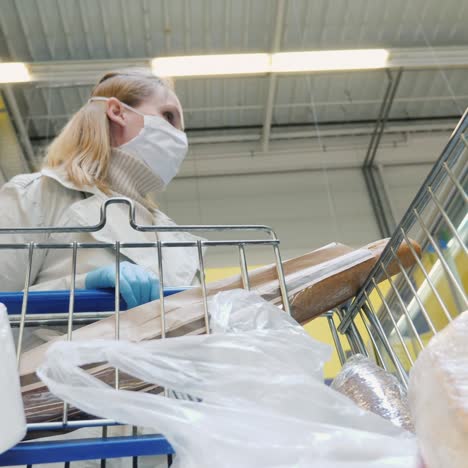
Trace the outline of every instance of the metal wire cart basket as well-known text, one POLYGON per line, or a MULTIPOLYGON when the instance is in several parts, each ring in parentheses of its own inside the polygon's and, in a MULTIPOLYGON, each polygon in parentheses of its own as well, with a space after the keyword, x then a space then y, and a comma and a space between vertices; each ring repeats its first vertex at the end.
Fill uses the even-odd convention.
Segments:
MULTIPOLYGON (((452 135, 441 156, 424 182, 393 235, 381 257, 360 292, 345 310, 338 312, 338 331, 346 335, 352 353, 363 353, 374 358, 378 364, 398 376, 405 386, 408 381, 408 373, 420 351, 431 337, 440 330, 457 315, 466 310, 468 306, 466 292, 468 281, 467 247, 468 229, 467 202, 468 144, 467 134, 468 115, 466 112, 452 135), (418 240, 424 254, 419 258, 414 249, 410 246, 416 262, 412 268, 405 269, 396 255, 399 245, 410 238, 418 240), (391 278, 387 272, 389 263, 395 260, 399 263, 401 272, 391 278)), ((337 337, 335 341, 341 361, 346 357, 343 347, 337 337)), ((330 321, 333 336, 338 337, 334 322, 330 321)))
MULTIPOLYGON (((430 338, 467 307, 468 265, 466 261, 468 229, 466 188, 468 169, 468 114, 465 113, 438 160, 411 204, 363 287, 351 303, 329 312, 321 320, 327 321, 337 357, 342 365, 351 354, 360 353, 371 357, 381 366, 398 377, 405 386, 408 381, 408 374, 418 354, 430 338), (416 263, 410 268, 404 268, 395 253, 404 240, 411 247, 416 263), (400 272, 391 278, 387 271, 388 265, 395 260, 399 262, 400 272), (419 258, 408 239, 415 239, 421 245, 423 254, 419 258)), ((113 314, 116 322, 116 339, 119 338, 119 312, 126 306, 120 302, 118 274, 115 293, 82 291, 76 290, 73 279, 70 292, 30 292, 30 270, 35 249, 68 249, 70 253, 71 276, 75 277, 77 256, 80 249, 114 249, 117 266, 121 248, 149 248, 157 251, 161 296, 175 293, 178 289, 165 288, 162 258, 165 249, 179 247, 196 249, 198 253, 201 285, 204 299, 206 328, 208 333, 208 310, 203 247, 237 249, 244 288, 249 289, 248 250, 256 248, 269 248, 276 266, 285 310, 289 310, 286 285, 283 272, 278 239, 274 231, 265 226, 193 226, 165 227, 143 226, 136 223, 132 203, 127 199, 113 199, 103 206, 99 223, 86 229, 96 231, 105 226, 108 203, 126 203, 129 207, 130 224, 137 231, 221 232, 231 239, 187 242, 157 242, 146 244, 113 243, 109 244, 42 244, 38 243, 2 244, 0 248, 28 250, 29 266, 26 273, 24 294, 9 293, 1 295, 0 301, 7 302, 12 323, 18 330, 18 360, 21 355, 25 327, 52 324, 64 325, 71 340, 73 325, 91 322, 113 314), (249 232, 250 239, 238 239, 240 232, 249 232)), ((73 429, 88 426, 101 426, 103 438, 92 440, 71 440, 22 443, 0 456, 0 466, 23 465, 62 462, 66 464, 78 460, 100 460, 103 467, 109 458, 131 457, 136 467, 141 456, 158 454, 171 456, 172 448, 161 435, 106 438, 108 426, 113 422, 101 420, 68 421, 68 407, 64 405, 62 422, 29 425, 28 431, 73 429)), ((162 334, 164 338, 164 301, 161 301, 162 334)), ((52 228, 58 233, 64 228, 52 228)), ((2 230, 10 234, 15 230, 2 230)))

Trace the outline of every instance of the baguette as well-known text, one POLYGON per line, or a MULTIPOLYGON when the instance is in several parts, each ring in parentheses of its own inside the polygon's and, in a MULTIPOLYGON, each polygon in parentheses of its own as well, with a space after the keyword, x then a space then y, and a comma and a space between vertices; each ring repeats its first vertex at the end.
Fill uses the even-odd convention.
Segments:
MULTIPOLYGON (((327 277, 313 285, 302 290, 290 298, 294 318, 301 324, 305 324, 319 315, 340 305, 354 297, 362 286, 388 243, 388 239, 383 239, 367 245, 362 248, 368 250, 372 253, 372 257, 354 266, 327 277)), ((412 266, 416 261, 409 247, 404 241, 397 250, 398 259, 405 268, 412 266)), ((394 258, 386 268, 387 273, 392 276, 400 272, 400 265, 394 258)), ((421 248, 415 241, 411 241, 413 249, 419 256, 421 252, 421 248)), ((377 278, 381 280, 386 278, 381 271, 377 278)))

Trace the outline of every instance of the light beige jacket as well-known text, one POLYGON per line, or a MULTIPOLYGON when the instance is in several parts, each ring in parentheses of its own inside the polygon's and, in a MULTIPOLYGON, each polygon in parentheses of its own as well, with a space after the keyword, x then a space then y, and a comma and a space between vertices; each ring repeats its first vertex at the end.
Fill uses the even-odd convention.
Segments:
MULTIPOLYGON (((109 197, 94 187, 83 189, 78 188, 68 181, 59 171, 45 169, 38 173, 16 176, 0 189, 0 228, 23 227, 76 226, 83 227, 95 225, 99 222, 101 206, 109 197)), ((28 234, 0 234, 0 244, 18 244, 32 241, 48 243, 95 242, 113 242, 117 241, 139 243, 160 241, 192 241, 199 238, 187 233, 145 233, 134 230, 129 223, 129 207, 124 205, 110 205, 108 209, 107 223, 104 228, 96 232, 28 234)), ((31 278, 32 289, 54 290, 70 288, 72 249, 34 249, 31 278)), ((197 248, 172 247, 163 249, 164 285, 177 287, 191 285, 199 268, 197 248)), ((24 289, 28 250, 0 249, 0 291, 15 291, 24 289)), ((76 288, 83 288, 86 274, 93 269, 116 263, 113 249, 78 249, 76 288)), ((121 248, 122 261, 128 260, 153 271, 158 276, 157 248, 121 248)), ((137 224, 176 225, 173 221, 159 211, 154 215, 137 202, 136 218, 137 224)))

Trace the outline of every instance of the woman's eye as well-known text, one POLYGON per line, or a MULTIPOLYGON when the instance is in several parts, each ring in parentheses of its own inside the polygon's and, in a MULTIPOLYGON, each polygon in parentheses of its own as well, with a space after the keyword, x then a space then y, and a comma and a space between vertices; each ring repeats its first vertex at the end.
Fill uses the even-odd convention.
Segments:
POLYGON ((172 112, 168 111, 167 111, 163 113, 164 118, 170 123, 173 124, 174 120, 174 114, 172 112))

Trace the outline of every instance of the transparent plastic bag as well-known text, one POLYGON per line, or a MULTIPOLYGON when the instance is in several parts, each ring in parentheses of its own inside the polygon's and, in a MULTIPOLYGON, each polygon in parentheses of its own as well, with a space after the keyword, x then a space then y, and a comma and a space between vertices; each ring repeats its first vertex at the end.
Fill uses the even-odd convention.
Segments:
POLYGON ((26 432, 26 422, 20 388, 20 382, 17 370, 16 354, 8 316, 7 310, 4 304, 0 303, 0 454, 12 447, 23 439, 26 432))
POLYGON ((310 467, 331 468, 416 467, 416 443, 411 435, 378 416, 360 409, 346 397, 323 384, 322 369, 330 354, 329 347, 310 338, 296 322, 279 309, 252 293, 242 290, 218 293, 209 303, 213 335, 189 336, 137 343, 100 341, 88 342, 57 342, 49 349, 45 363, 38 370, 39 376, 57 396, 91 414, 129 424, 151 428, 165 435, 177 453, 174 467, 196 468, 208 466, 257 468, 310 467), (192 400, 180 400, 137 392, 117 391, 87 373, 80 366, 104 361, 135 377, 192 396, 192 400))

